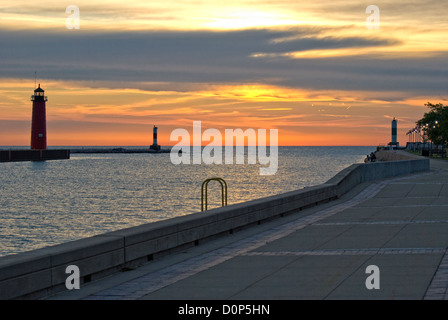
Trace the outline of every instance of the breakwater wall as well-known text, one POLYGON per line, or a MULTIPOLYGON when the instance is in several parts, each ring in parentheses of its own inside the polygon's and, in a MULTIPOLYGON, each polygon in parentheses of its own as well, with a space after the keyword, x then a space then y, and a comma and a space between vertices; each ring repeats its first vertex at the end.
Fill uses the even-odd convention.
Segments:
POLYGON ((417 159, 359 164, 355 164, 343 170, 324 184, 278 195, 213 209, 184 216, 124 229, 19 254, 0 257, 0 299, 38 299, 66 290, 65 283, 68 276, 65 269, 72 264, 79 268, 81 286, 87 283, 126 269, 138 266, 165 255, 222 235, 229 234, 241 229, 308 208, 319 204, 337 199, 359 183, 429 170, 429 159, 417 159))
POLYGON ((48 149, 46 150, 0 150, 0 162, 5 162, 28 161, 34 161, 57 160, 62 160, 70 158, 70 150, 58 150, 48 149))
POLYGON ((71 153, 96 154, 101 153, 99 154, 110 153, 122 153, 126 154, 133 153, 170 153, 171 149, 162 148, 158 150, 154 150, 149 148, 124 148, 118 147, 120 148, 85 148, 71 149, 70 151, 71 153))

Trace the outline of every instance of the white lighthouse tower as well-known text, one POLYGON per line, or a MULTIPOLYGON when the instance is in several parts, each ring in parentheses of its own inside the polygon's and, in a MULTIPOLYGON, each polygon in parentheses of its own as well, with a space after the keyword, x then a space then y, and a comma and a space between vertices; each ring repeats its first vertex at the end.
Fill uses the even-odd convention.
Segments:
POLYGON ((390 149, 397 148, 399 147, 399 142, 397 142, 397 121, 394 116, 391 125, 391 141, 389 144, 390 149))
POLYGON ((150 149, 158 151, 160 150, 160 146, 157 143, 157 129, 158 129, 154 124, 153 133, 153 143, 150 147, 150 149))

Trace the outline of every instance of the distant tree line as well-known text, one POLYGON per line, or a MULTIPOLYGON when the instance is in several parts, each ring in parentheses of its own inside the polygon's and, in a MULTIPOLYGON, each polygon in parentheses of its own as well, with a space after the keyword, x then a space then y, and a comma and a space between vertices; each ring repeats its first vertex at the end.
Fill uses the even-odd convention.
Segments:
POLYGON ((436 145, 445 145, 448 141, 448 106, 444 106, 442 103, 434 104, 429 102, 424 105, 429 107, 429 111, 424 114, 423 118, 417 121, 416 124, 423 131, 424 135, 436 145))

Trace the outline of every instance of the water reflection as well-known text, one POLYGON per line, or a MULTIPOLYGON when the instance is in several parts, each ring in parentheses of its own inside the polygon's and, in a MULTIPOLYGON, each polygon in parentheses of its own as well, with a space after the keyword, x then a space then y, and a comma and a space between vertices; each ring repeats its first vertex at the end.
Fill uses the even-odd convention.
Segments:
MULTIPOLYGON (((0 255, 24 251, 94 235, 109 231, 201 211, 201 184, 206 178, 219 177, 225 179, 228 185, 228 204, 232 204, 286 192, 323 183, 344 168, 356 162, 362 162, 366 154, 372 151, 373 147, 280 147, 277 174, 264 176, 259 174, 260 165, 238 164, 210 164, 173 165, 168 154, 72 154, 72 159, 60 161, 4 163, 0 164, 0 188, 2 196, 0 200, 0 255)), ((221 189, 219 183, 209 183, 208 209, 221 205, 221 189)))

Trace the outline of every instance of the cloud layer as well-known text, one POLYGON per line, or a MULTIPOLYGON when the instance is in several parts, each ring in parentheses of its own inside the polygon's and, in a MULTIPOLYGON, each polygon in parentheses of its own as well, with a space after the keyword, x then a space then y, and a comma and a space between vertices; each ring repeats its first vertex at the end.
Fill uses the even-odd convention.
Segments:
POLYGON ((38 33, 22 31, 0 31, 2 42, 0 49, 0 75, 5 78, 31 78, 36 70, 43 79, 90 81, 197 83, 258 83, 319 90, 342 90, 405 91, 415 94, 442 94, 446 92, 448 80, 447 52, 436 52, 428 56, 414 56, 404 57, 393 54, 375 55, 374 50, 385 50, 400 46, 403 42, 399 39, 320 36, 324 29, 308 28, 297 28, 293 30, 275 31, 265 29, 215 32, 207 31, 112 32, 102 33, 77 32, 57 33, 38 33), (351 55, 332 56, 325 58, 298 58, 292 55, 309 51, 329 52, 344 49, 351 55))
POLYGON ((163 133, 180 126, 189 126, 193 120, 203 120, 204 126, 223 128, 229 126, 264 128, 277 127, 281 129, 280 140, 287 144, 359 144, 363 141, 388 142, 390 117, 398 117, 401 131, 408 130, 424 111, 423 103, 448 96, 448 53, 446 7, 440 0, 381 1, 378 5, 381 11, 381 28, 369 31, 365 25, 367 5, 356 0, 326 1, 260 1, 230 0, 226 2, 174 0, 169 2, 138 0, 127 3, 103 0, 78 0, 75 4, 81 8, 81 30, 65 29, 66 8, 57 0, 42 0, 37 7, 26 0, 5 0, 0 5, 0 77, 1 111, 0 144, 15 140, 28 142, 29 109, 29 96, 34 84, 34 71, 49 96, 49 125, 57 134, 51 136, 58 145, 75 138, 74 144, 114 143, 115 127, 130 134, 120 136, 121 141, 131 140, 150 124, 165 126, 163 133))

